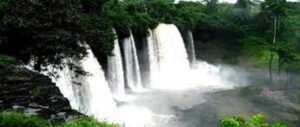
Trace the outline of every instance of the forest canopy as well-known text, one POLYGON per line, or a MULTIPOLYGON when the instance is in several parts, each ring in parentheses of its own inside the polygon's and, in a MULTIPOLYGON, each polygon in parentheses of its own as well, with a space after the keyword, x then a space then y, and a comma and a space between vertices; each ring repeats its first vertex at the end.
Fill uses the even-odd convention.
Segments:
MULTIPOLYGON (((136 0, 39 0, 0 0, 0 54, 13 56, 26 63, 33 58, 36 60, 36 68, 50 64, 60 66, 64 58, 69 58, 82 59, 86 54, 85 47, 81 43, 86 43, 90 45, 93 51, 101 63, 105 62, 108 55, 112 55, 113 43, 115 37, 113 28, 115 29, 120 39, 129 36, 130 29, 136 37, 147 37, 149 28, 154 29, 160 22, 176 24, 182 31, 187 30, 192 30, 195 35, 195 39, 203 43, 213 43, 218 45, 222 45, 227 52, 221 57, 232 63, 242 54, 245 55, 254 54, 260 56, 271 53, 274 58, 278 57, 280 65, 286 67, 296 62, 299 57, 300 46, 299 41, 299 23, 295 21, 300 20, 299 11, 299 3, 289 3, 284 0, 267 0, 263 3, 259 3, 249 0, 238 0, 236 4, 221 3, 217 3, 217 0, 207 0, 203 3, 197 2, 180 2, 175 5, 173 0, 152 0, 150 1, 136 0), (275 18, 277 23, 276 38, 277 43, 273 43, 274 27, 273 23, 275 18)), ((206 59, 204 56, 198 55, 199 58, 206 59)))

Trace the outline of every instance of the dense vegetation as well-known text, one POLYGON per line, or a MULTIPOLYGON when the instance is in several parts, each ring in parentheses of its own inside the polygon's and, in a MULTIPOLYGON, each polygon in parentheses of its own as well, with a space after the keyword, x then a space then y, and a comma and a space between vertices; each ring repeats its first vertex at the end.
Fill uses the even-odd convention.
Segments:
POLYGON ((101 63, 105 64, 107 55, 111 55, 114 37, 113 28, 115 28, 120 38, 128 37, 130 29, 136 37, 143 37, 147 36, 149 28, 155 28, 159 22, 172 23, 176 24, 182 31, 193 29, 196 39, 200 42, 195 44, 198 48, 199 57, 203 59, 207 59, 200 47, 208 43, 216 45, 227 52, 219 57, 223 62, 232 63, 237 63, 239 58, 254 57, 255 61, 260 61, 266 57, 268 60, 270 70, 275 67, 273 66, 275 59, 279 68, 293 70, 289 67, 295 67, 299 58, 299 22, 299 3, 288 3, 284 0, 267 0, 260 4, 247 0, 240 0, 235 4, 217 3, 217 0, 206 0, 205 3, 181 2, 175 5, 173 0, 153 0, 149 1, 133 0, 126 0, 122 1, 116 0, 63 0, 59 1, 45 0, 25 0, 21 1, 15 0, 0 0, 0 53, 13 56, 25 63, 34 58, 36 62, 36 68, 39 69, 40 65, 45 65, 50 64, 58 66, 62 63, 64 58, 71 58, 80 59, 86 54, 85 48, 82 43, 88 43, 91 47, 101 63))
MULTIPOLYGON (((238 0, 236 4, 221 3, 217 3, 217 0, 204 0, 204 3, 182 2, 175 4, 173 0, 125 0, 121 1, 117 0, 0 0, 0 68, 13 61, 20 61, 27 63, 34 58, 36 62, 36 69, 40 69, 41 65, 45 65, 52 64, 59 68, 66 58, 82 59, 86 54, 84 43, 89 44, 99 61, 105 66, 107 56, 110 55, 113 48, 113 42, 115 38, 114 28, 120 39, 129 36, 130 30, 137 38, 148 36, 148 28, 152 29, 156 27, 160 22, 176 24, 182 32, 189 30, 193 31, 196 42, 195 44, 197 56, 201 59, 207 60, 210 62, 223 62, 231 64, 242 64, 246 66, 265 68, 269 70, 270 82, 273 78, 275 68, 279 74, 283 71, 295 73, 300 70, 300 4, 287 2, 284 0, 266 0, 261 3, 249 0, 238 0), (218 57, 206 55, 207 54, 214 54, 206 50, 211 46, 215 46, 217 50, 212 49, 218 57)), ((84 120, 69 124, 65 124, 66 127, 72 126, 78 124, 85 124, 84 120)), ((81 73, 80 69, 74 65, 71 69, 79 69, 75 72, 81 73)), ((240 119, 231 118, 230 120, 240 121, 240 119)), ((22 116, 16 118, 24 118, 22 116)))
POLYGON ((49 127, 50 125, 47 121, 40 118, 34 116, 30 117, 23 114, 14 112, 8 113, 3 112, 5 113, 0 113, 0 127, 49 127))
POLYGON ((47 121, 38 117, 34 116, 27 116, 21 113, 13 112, 3 112, 1 113, 0 114, 0 127, 117 127, 117 125, 110 124, 98 122, 95 120, 91 118, 80 118, 74 121, 72 121, 60 124, 61 125, 52 125, 47 121))
POLYGON ((288 127, 287 125, 280 123, 271 124, 267 122, 266 117, 265 115, 259 114, 247 119, 243 117, 232 117, 224 118, 224 119, 220 121, 220 126, 223 127, 288 127))
MULTIPOLYGON (((26 116, 25 114, 14 112, 4 112, 0 113, 0 127, 117 127, 117 125, 110 124, 99 122, 91 118, 85 117, 87 118, 80 118, 74 121, 72 121, 64 123, 57 125, 52 125, 47 121, 38 117, 34 116, 26 116)), ((271 124, 266 121, 266 116, 261 114, 259 114, 247 119, 243 117, 231 117, 225 118, 220 121, 220 127, 287 127, 287 125, 279 123, 271 124)))

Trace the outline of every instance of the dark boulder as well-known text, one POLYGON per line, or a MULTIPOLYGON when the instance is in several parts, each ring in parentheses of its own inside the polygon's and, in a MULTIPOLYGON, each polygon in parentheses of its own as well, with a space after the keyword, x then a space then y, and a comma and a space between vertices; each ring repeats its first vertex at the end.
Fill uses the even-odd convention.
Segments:
POLYGON ((8 66, 5 68, 0 68, 0 111, 20 111, 30 115, 37 115, 50 121, 53 123, 57 123, 62 122, 83 116, 82 114, 72 109, 69 102, 60 92, 53 82, 51 82, 50 78, 46 76, 40 74, 36 72, 31 71, 24 67, 12 66, 8 66))

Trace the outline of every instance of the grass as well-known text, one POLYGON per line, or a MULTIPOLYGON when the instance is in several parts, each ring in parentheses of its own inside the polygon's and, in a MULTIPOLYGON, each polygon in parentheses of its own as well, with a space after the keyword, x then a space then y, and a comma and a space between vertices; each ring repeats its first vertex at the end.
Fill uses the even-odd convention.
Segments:
POLYGON ((118 127, 117 125, 105 123, 106 122, 99 122, 92 118, 88 117, 80 118, 76 120, 60 124, 61 125, 52 125, 47 121, 43 119, 36 116, 28 116, 22 113, 14 112, 3 112, 1 113, 0 114, 0 127, 118 127))
POLYGON ((92 118, 86 117, 85 118, 81 118, 75 121, 65 123, 59 126, 60 127, 118 127, 117 125, 105 123, 103 122, 99 122, 92 118))
POLYGON ((13 112, 3 112, 1 113, 0 114, 0 127, 51 127, 50 123, 49 123, 45 120, 35 116, 27 116, 21 113, 13 112))

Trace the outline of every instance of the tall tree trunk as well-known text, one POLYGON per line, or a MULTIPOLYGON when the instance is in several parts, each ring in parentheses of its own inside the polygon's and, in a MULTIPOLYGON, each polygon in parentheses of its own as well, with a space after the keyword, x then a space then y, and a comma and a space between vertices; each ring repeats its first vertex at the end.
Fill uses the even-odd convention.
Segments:
POLYGON ((278 67, 278 71, 279 81, 279 85, 283 85, 285 83, 283 83, 284 81, 284 77, 282 77, 281 73, 282 75, 281 71, 282 73, 282 68, 284 65, 284 63, 281 57, 280 56, 279 54, 278 67))
POLYGON ((273 84, 273 81, 272 68, 273 54, 271 51, 271 55, 269 61, 269 76, 270 84, 273 84))
MULTIPOLYGON (((272 66, 274 54, 273 53, 275 52, 271 51, 271 53, 269 61, 269 79, 271 84, 273 84, 273 79, 272 70, 272 66)), ((274 29, 273 34, 274 32, 273 39, 273 46, 276 42, 277 28, 277 16, 274 16, 274 29)))
POLYGON ((274 29, 273 33, 274 31, 273 40, 273 44, 277 43, 276 42, 277 30, 277 24, 278 26, 277 21, 277 16, 275 16, 274 19, 274 29))
POLYGON ((286 68, 286 78, 285 89, 288 89, 291 77, 289 72, 289 68, 286 68))

